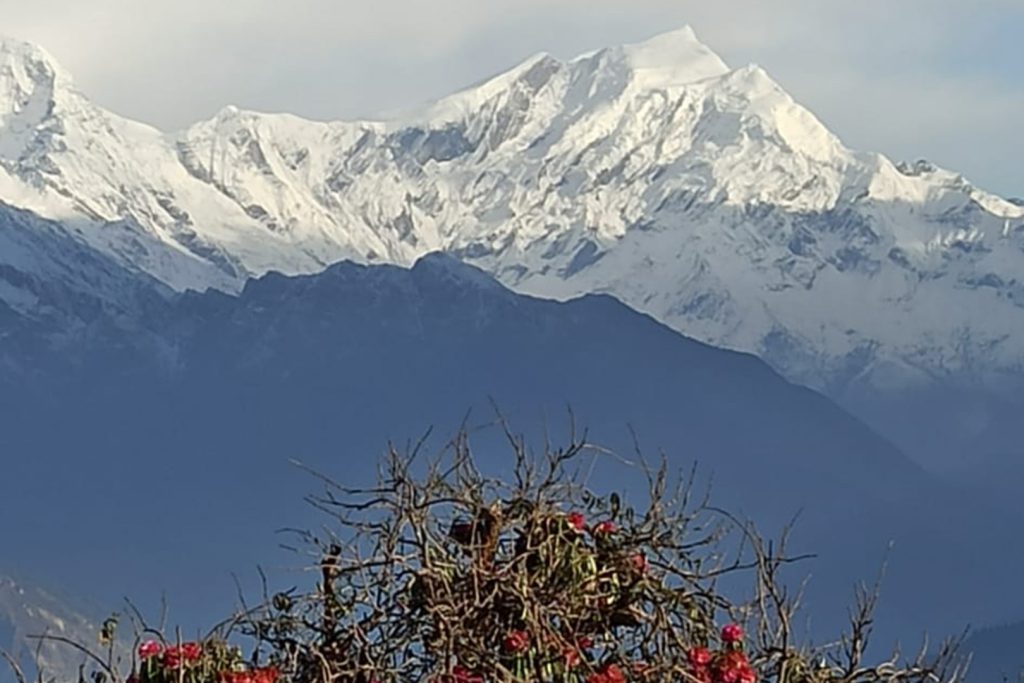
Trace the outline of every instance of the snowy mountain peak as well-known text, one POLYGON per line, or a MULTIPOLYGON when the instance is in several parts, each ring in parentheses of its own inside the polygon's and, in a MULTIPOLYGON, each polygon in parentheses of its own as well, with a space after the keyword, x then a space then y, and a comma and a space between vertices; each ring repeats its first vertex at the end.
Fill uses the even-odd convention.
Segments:
POLYGON ((474 114, 500 98, 511 99, 517 107, 527 106, 545 93, 552 99, 560 99, 565 106, 582 105, 582 98, 610 99, 630 90, 641 91, 678 87, 727 74, 731 69, 709 48, 700 42, 692 28, 686 27, 658 35, 646 41, 588 52, 566 62, 557 59, 545 52, 538 53, 505 72, 441 100, 418 115, 404 117, 408 120, 429 121, 457 121, 474 114))
MULTIPOLYGON (((4 42, 0 58, 0 96, 16 104, 0 107, 0 200, 66 226, 74 239, 53 242, 91 248, 132 272, 147 274, 175 289, 240 289, 248 278, 274 270, 289 274, 314 273, 339 260, 409 265, 431 251, 444 251, 483 269, 522 292, 561 299, 595 291, 609 293, 702 341, 759 354, 792 379, 821 388, 903 371, 924 378, 962 372, 992 374, 1024 367, 1024 351, 1014 340, 1024 337, 1024 208, 973 187, 959 175, 927 164, 898 166, 881 155, 851 151, 756 64, 732 70, 685 27, 639 43, 598 50, 564 62, 544 53, 410 115, 385 122, 314 122, 284 114, 259 114, 230 107, 174 136, 118 118, 78 96, 52 97, 69 80, 43 51, 15 42, 4 42), (46 114, 56 98, 60 116, 46 114)), ((36 250, 47 248, 29 240, 19 218, 8 226, 11 240, 36 250)), ((78 277, 64 259, 39 258, 69 278, 78 277)))
POLYGON ((34 44, 0 36, 0 129, 9 128, 19 122, 13 119, 38 117, 46 113, 57 95, 72 88, 72 78, 47 51, 34 44))
POLYGON ((53 56, 41 47, 35 44, 0 35, 0 76, 6 84, 16 82, 28 90, 34 85, 47 84, 71 85, 71 77, 61 66, 53 56))
POLYGON ((708 78, 724 75, 731 69, 709 48, 700 41, 689 25, 680 29, 658 35, 643 42, 625 45, 619 49, 624 56, 639 84, 648 87, 665 87, 690 83, 708 78))
POLYGON ((33 44, 7 38, 0 37, 0 160, 15 158, 22 154, 27 143, 34 135, 34 131, 54 113, 64 95, 71 92, 72 87, 71 78, 45 50, 33 44))

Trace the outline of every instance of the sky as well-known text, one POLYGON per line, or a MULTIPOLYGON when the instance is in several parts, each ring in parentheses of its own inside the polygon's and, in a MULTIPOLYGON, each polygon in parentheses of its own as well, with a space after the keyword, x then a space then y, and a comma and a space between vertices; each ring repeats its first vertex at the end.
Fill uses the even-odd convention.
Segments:
POLYGON ((1 33, 39 43, 58 58, 92 100, 118 113, 171 131, 211 116, 227 104, 262 111, 285 111, 320 120, 372 117, 432 100, 502 71, 542 50, 564 59, 600 47, 637 41, 687 24, 732 67, 757 62, 852 148, 882 152, 898 160, 925 158, 958 171, 976 184, 1006 196, 1024 197, 1024 47, 1024 0, 701 0, 231 0, 0 0, 1 33))

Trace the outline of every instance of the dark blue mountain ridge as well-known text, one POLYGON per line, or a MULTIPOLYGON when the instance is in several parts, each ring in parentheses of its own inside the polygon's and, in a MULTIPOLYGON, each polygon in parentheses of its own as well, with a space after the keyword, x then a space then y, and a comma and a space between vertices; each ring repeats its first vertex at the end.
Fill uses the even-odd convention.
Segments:
MULTIPOLYGON (((987 622, 1024 612, 1015 564, 1023 556, 1013 523, 934 480, 891 445, 821 396, 786 382, 757 358, 694 342, 605 295, 557 303, 514 294, 481 272, 450 257, 430 254, 410 269, 338 263, 319 274, 292 278, 273 273, 249 282, 237 297, 219 292, 139 295, 132 310, 105 308, 101 290, 82 293, 89 316, 77 313, 78 297, 52 297, 64 318, 8 309, 0 315, 0 356, 10 359, 0 379, 0 535, 6 544, 3 563, 20 572, 114 604, 125 593, 152 607, 166 590, 178 617, 188 622, 220 616, 235 600, 230 571, 245 573, 261 561, 282 581, 303 581, 300 558, 275 552, 275 528, 317 525, 321 520, 300 499, 315 483, 287 462, 292 456, 347 482, 368 482, 387 440, 404 441, 436 426, 435 448, 470 414, 470 425, 490 422, 492 399, 514 425, 539 439, 544 428, 564 432, 567 405, 595 441, 623 454, 632 452, 631 426, 653 457, 662 449, 679 470, 696 463, 714 481, 714 501, 775 529, 802 509, 797 543, 820 556, 799 570, 814 573, 807 602, 815 630, 837 627, 855 579, 873 576, 893 540, 879 637, 958 630, 966 622, 987 622), (89 321, 62 331, 60 319, 89 321), (32 373, 7 371, 29 365, 32 373)), ((485 431, 477 437, 482 467, 502 468, 507 453, 485 431)), ((592 485, 602 490, 631 484, 611 462, 598 467, 592 485)))

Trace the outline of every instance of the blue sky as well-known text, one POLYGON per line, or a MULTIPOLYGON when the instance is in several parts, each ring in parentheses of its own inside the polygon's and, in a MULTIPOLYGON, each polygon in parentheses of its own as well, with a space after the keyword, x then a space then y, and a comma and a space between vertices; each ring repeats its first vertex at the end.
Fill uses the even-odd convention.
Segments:
POLYGON ((205 0, 39 0, 4 9, 3 33, 38 42, 56 55, 92 99, 122 114, 172 130, 210 116, 227 103, 263 111, 290 111, 317 119, 364 117, 429 100, 498 72, 541 50, 563 58, 606 45, 634 41, 687 24, 731 65, 757 62, 854 148, 880 151, 898 159, 928 158, 960 172, 979 185, 1008 196, 1024 196, 1024 54, 1019 38, 1024 32, 1024 0, 863 0, 857 4, 830 0, 700 0, 486 0, 248 0, 228 3, 205 0))

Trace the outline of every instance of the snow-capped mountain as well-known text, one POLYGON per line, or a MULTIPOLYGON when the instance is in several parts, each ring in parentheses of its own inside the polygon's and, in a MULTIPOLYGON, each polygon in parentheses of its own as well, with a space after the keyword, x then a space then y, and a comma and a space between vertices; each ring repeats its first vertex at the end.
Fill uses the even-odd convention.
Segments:
MULTIPOLYGON (((65 638, 87 647, 93 646, 97 641, 100 626, 68 606, 64 600, 34 585, 0 574, 0 649, 12 659, 29 680, 34 680, 37 672, 39 681, 79 681, 79 669, 87 659, 79 650, 54 640, 39 640, 39 636, 65 638)), ((13 683, 18 679, 8 660, 0 659, 0 681, 13 683)))
MULTIPOLYGON (((925 162, 899 165, 878 154, 851 151, 756 65, 731 69, 686 28, 637 44, 604 49, 565 62, 540 54, 501 75, 393 121, 314 122, 287 115, 246 112, 231 107, 181 133, 167 134, 119 117, 92 104, 43 50, 14 41, 0 42, 0 200, 60 224, 73 239, 134 272, 147 274, 175 289, 216 287, 233 292, 249 277, 272 271, 311 273, 341 259, 408 265, 426 252, 444 250, 485 269, 518 291, 560 299, 603 291, 701 341, 758 354, 788 377, 841 398, 862 391, 952 381, 988 387, 1024 369, 1024 207, 980 190, 960 176, 925 162)), ((32 262, 6 264, 14 270, 36 273, 32 262)))

